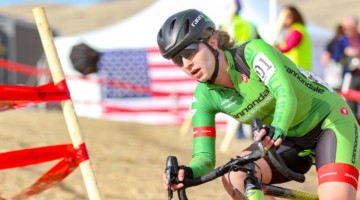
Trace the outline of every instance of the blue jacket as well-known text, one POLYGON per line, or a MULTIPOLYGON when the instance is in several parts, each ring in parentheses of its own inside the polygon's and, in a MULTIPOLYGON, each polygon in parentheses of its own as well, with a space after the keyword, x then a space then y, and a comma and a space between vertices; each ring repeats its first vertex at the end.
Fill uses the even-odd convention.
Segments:
MULTIPOLYGON (((345 36, 342 36, 335 44, 332 55, 332 57, 335 61, 339 62, 343 55, 344 55, 344 51, 346 47, 350 46, 349 42, 349 38, 345 36)), ((360 36, 358 36, 358 42, 360 45, 360 36)))

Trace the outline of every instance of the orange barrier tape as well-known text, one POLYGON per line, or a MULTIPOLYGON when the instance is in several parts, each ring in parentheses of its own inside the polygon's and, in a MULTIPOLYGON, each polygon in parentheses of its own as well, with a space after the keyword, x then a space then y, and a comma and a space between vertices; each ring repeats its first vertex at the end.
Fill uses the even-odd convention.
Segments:
MULTIPOLYGON (((72 76, 66 75, 66 79, 85 80, 98 83, 98 84, 105 85, 111 85, 112 87, 125 89, 133 91, 143 92, 146 93, 151 94, 151 90, 150 87, 146 86, 139 85, 127 83, 119 81, 112 80, 106 79, 100 79, 94 78, 88 79, 85 75, 84 77, 80 76, 72 76)), ((42 75, 50 76, 50 71, 47 69, 39 69, 36 67, 26 65, 17 63, 1 58, 0 59, 0 68, 17 72, 23 74, 35 76, 42 75)))
POLYGON ((53 82, 40 86, 24 86, 4 85, 0 85, 0 111, 22 107, 44 102, 53 101, 57 101, 66 100, 70 99, 70 94, 65 80, 64 80, 55 85, 53 82))
POLYGON ((360 104, 360 91, 356 90, 349 90, 345 93, 343 92, 339 92, 344 98, 349 99, 353 101, 359 102, 360 104))
MULTIPOLYGON (((131 91, 140 92, 151 95, 156 96, 168 96, 172 94, 169 92, 155 91, 150 88, 152 87, 136 84, 128 83, 121 81, 101 78, 97 78, 85 76, 67 75, 69 74, 65 75, 67 80, 78 80, 87 81, 91 83, 95 83, 101 85, 108 85, 115 88, 123 89, 131 91)), ((35 67, 17 63, 1 58, 0 59, 0 68, 8 70, 15 71, 22 74, 35 76, 42 75, 50 76, 50 71, 47 69, 39 69, 35 67)), ((187 96, 192 95, 192 92, 177 92, 177 96, 187 96)), ((176 80, 171 80, 174 81, 176 80)), ((184 80, 179 80, 182 81, 184 80)))
POLYGON ((52 168, 38 179, 35 183, 18 194, 10 198, 12 199, 24 199, 32 195, 38 194, 47 189, 60 182, 78 167, 80 163, 84 161, 89 159, 86 148, 84 143, 77 148, 74 148, 72 144, 67 144, 34 148, 26 149, 3 153, 0 154, 0 169, 4 169, 20 167, 42 163, 59 159, 63 159, 59 162, 52 168))
POLYGON ((3 58, 0 58, 0 67, 5 69, 8 70, 15 71, 19 73, 30 75, 45 75, 50 76, 50 74, 51 74, 49 69, 38 69, 37 67, 33 67, 26 65, 21 64, 10 61, 3 58))

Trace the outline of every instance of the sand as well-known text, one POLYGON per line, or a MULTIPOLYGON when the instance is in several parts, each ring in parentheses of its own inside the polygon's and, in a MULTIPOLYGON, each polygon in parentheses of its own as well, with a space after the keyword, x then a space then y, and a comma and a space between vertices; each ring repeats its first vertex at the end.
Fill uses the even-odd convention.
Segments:
MULTIPOLYGON (((167 194, 161 183, 161 177, 164 170, 167 155, 176 155, 180 163, 187 163, 191 157, 192 139, 191 133, 184 135, 179 134, 179 127, 151 125, 109 121, 79 117, 79 124, 89 152, 91 162, 103 199, 110 200, 150 200, 167 199, 167 194)), ((1 152, 6 152, 21 149, 60 144, 66 144, 71 142, 62 112, 58 110, 52 110, 20 109, 22 110, 6 111, 0 115, 1 127, 0 125, 1 152)), ((153 0, 125 0, 85 7, 76 7, 60 5, 45 5, 50 24, 64 35, 72 35, 108 26, 130 16, 154 2, 153 0)), ((346 14, 359 15, 360 2, 356 0, 337 0, 333 1, 319 0, 295 1, 307 20, 330 29, 346 14)), ((0 196, 8 198, 35 182, 40 176, 57 162, 51 162, 38 165, 0 171, 0 196)), ((63 181, 31 199, 41 200, 46 199, 76 200, 89 199, 80 169, 77 169, 63 181)), ((188 196, 192 199, 229 199, 222 188, 220 179, 205 185, 189 189, 188 196)), ((38 5, 0 7, 0 14, 6 14, 26 20, 33 21, 31 9, 38 5)), ((217 152, 218 165, 227 161, 252 141, 246 140, 233 140, 229 151, 225 153, 217 152)), ((312 167, 304 184, 294 183, 285 184, 290 187, 310 192, 316 192, 317 180, 315 171, 312 167)), ((217 146, 221 141, 224 135, 221 131, 218 135, 217 146)), ((294 2, 289 0, 278 0, 282 3, 294 2)))

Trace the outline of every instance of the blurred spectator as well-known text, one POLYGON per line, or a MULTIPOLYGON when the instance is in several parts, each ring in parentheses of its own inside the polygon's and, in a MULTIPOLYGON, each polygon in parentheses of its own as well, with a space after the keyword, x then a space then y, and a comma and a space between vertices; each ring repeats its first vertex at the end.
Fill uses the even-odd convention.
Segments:
MULTIPOLYGON (((358 21, 356 17, 350 16, 345 16, 342 21, 341 24, 343 28, 344 34, 335 45, 334 48, 333 57, 336 61, 341 63, 344 67, 344 79, 342 87, 342 91, 347 92, 345 91, 352 90, 360 90, 360 71, 359 67, 360 49, 360 37, 358 29, 358 21)), ((358 113, 358 103, 348 98, 347 102, 353 111, 356 116, 358 113)))
POLYGON ((284 15, 284 22, 283 26, 285 27, 287 31, 285 35, 284 39, 280 44, 276 44, 275 47, 281 51, 285 55, 289 58, 296 64, 300 66, 308 71, 312 70, 311 65, 312 67, 312 50, 310 36, 306 28, 304 19, 299 11, 296 7, 290 5, 283 8, 282 11, 282 15, 284 15))
POLYGON ((229 21, 226 25, 222 25, 220 28, 227 31, 236 41, 242 43, 253 39, 257 39, 260 38, 257 28, 253 22, 246 20, 241 17, 241 8, 242 8, 240 0, 234 0, 232 6, 231 4, 230 13, 230 17, 229 21))
POLYGON ((341 87, 342 81, 343 69, 342 65, 333 58, 333 54, 336 43, 343 35, 343 30, 341 24, 338 24, 335 29, 334 35, 329 41, 325 47, 321 60, 322 64, 325 66, 324 75, 324 80, 330 84, 334 89, 339 90, 341 87))
POLYGON ((325 50, 322 56, 322 64, 326 65, 329 64, 330 61, 333 60, 332 54, 333 54, 336 42, 343 36, 343 29, 340 23, 336 27, 334 35, 327 44, 325 48, 325 50))

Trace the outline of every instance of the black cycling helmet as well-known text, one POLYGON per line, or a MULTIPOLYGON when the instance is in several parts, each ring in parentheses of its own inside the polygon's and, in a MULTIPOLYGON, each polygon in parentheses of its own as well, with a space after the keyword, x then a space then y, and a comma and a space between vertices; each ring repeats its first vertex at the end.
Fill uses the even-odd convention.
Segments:
POLYGON ((161 53, 164 58, 170 59, 176 55, 180 51, 195 41, 201 38, 203 31, 209 29, 215 30, 215 25, 212 20, 203 13, 195 9, 189 9, 177 13, 169 17, 164 23, 158 33, 157 38, 157 42, 161 53))

